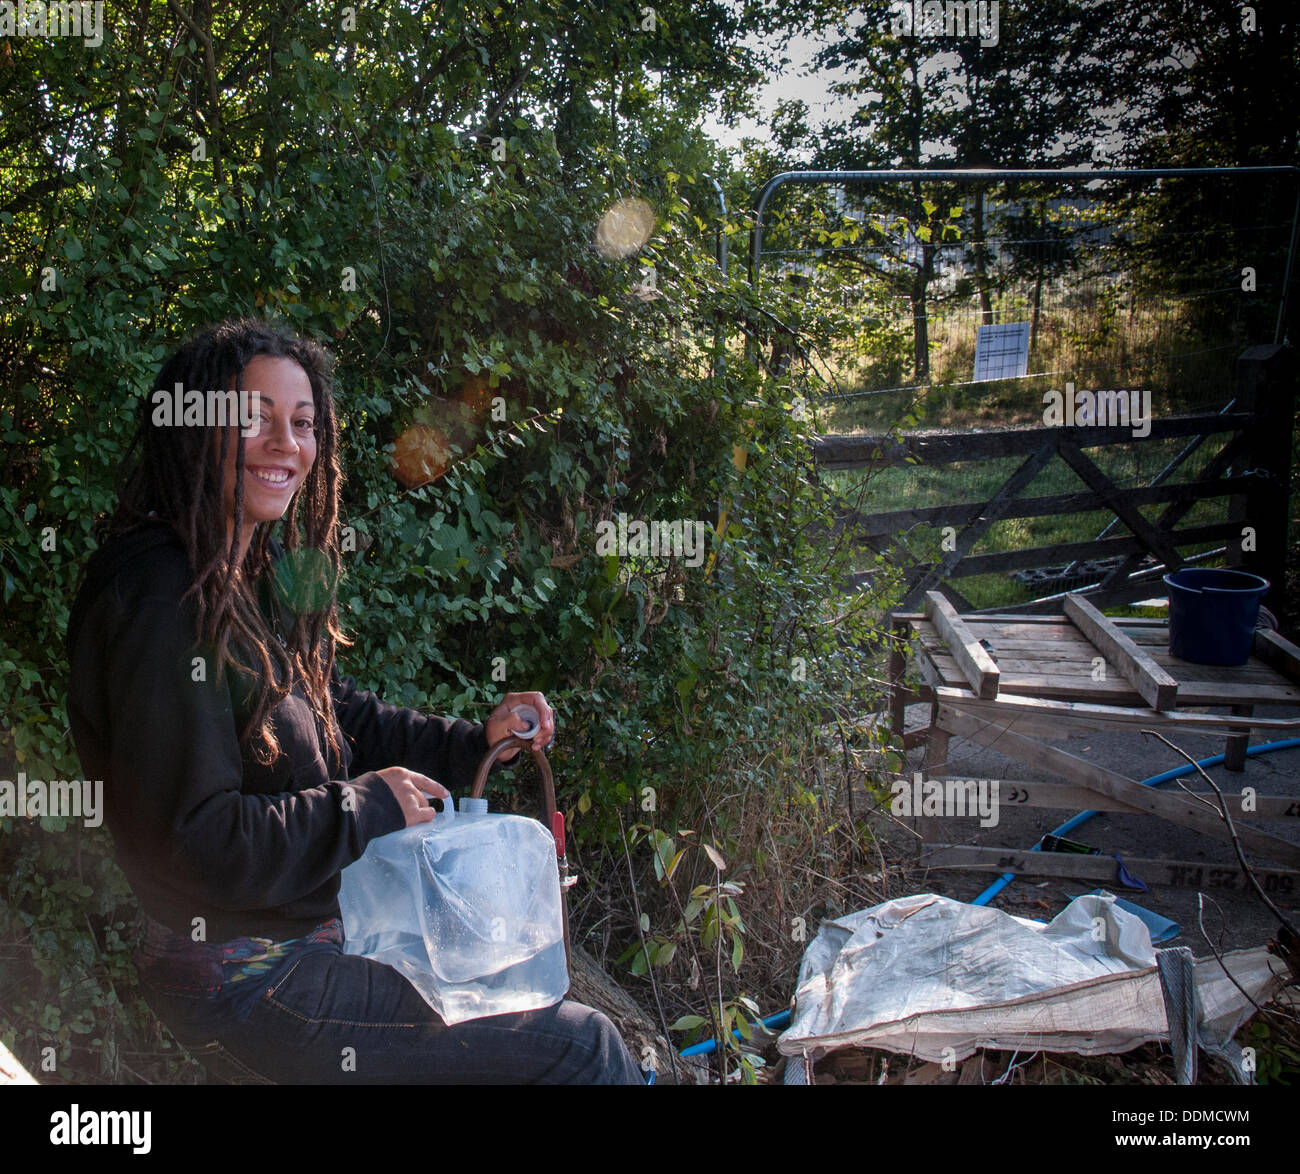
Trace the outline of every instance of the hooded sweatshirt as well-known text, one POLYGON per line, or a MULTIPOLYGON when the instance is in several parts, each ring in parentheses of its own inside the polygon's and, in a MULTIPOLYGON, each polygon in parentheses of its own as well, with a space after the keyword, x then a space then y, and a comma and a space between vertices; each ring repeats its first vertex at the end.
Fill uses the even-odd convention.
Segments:
POLYGON ((434 778, 449 788, 468 787, 489 746, 482 725, 429 716, 385 703, 335 672, 330 683, 334 717, 344 736, 342 760, 334 755, 300 685, 272 711, 271 721, 282 752, 273 764, 262 765, 238 743, 247 712, 247 688, 232 669, 219 678, 211 651, 198 645, 195 607, 181 599, 192 580, 184 547, 169 526, 153 522, 111 541, 93 555, 71 614, 68 635, 71 681, 67 703, 71 732, 87 778, 104 781, 105 815, 126 877, 150 918, 189 936, 201 924, 208 942, 252 935, 280 940, 298 937, 338 914, 339 873, 362 855, 370 839, 406 826, 400 803, 376 771, 397 764, 434 778))

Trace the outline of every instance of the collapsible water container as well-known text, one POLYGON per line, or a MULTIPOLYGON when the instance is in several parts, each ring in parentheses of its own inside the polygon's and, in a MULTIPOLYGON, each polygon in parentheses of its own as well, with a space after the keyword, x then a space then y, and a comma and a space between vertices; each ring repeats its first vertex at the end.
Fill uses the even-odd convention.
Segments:
POLYGON ((371 840, 363 856, 341 873, 340 903, 345 934, 344 952, 368 957, 399 970, 448 1025, 480 1017, 542 1008, 559 1002, 569 988, 555 839, 541 824, 531 818, 487 812, 487 800, 464 797, 458 814, 448 807, 432 820, 371 840))
POLYGON ((1186 568, 1162 577, 1169 590, 1170 620, 1170 652, 1175 656, 1195 663, 1233 667, 1246 663, 1252 650, 1254 633, 1262 600, 1270 587, 1269 581, 1253 574, 1233 570, 1208 568, 1186 568))

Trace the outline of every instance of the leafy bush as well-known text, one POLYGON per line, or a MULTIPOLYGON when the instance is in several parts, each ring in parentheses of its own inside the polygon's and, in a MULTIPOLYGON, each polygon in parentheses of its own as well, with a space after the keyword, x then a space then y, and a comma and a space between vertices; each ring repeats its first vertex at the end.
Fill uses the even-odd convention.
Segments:
MULTIPOLYGON (((811 916, 848 898, 791 882, 784 847, 770 840, 790 811, 809 813, 793 846, 824 876, 861 856, 864 832, 838 814, 857 769, 843 718, 873 692, 875 596, 843 594, 850 563, 821 525, 828 508, 807 459, 807 425, 790 412, 807 374, 770 374, 757 358, 776 338, 829 331, 829 312, 815 300, 773 289, 758 304, 743 281, 720 274, 699 202, 713 160, 697 135, 649 108, 632 158, 595 139, 561 152, 553 135, 522 116, 502 126, 503 160, 466 135, 408 119, 409 68, 344 70, 320 47, 277 32, 265 88, 246 87, 244 116, 221 119, 123 35, 110 43, 91 89, 63 46, 47 62, 66 108, 125 93, 104 138, 71 136, 56 215, 33 186, 0 213, 0 352, 10 376, 0 407, 5 447, 0 506, 0 680, 8 702, 0 721, 0 778, 79 776, 65 717, 67 613, 126 450, 136 406, 167 352, 189 328, 256 308, 332 345, 345 457, 343 621, 357 640, 343 667, 393 701, 481 719, 506 689, 543 688, 561 715, 554 770, 585 876, 574 919, 577 937, 625 948, 638 937, 633 895, 664 939, 702 931, 701 949, 716 945, 718 923, 676 925, 675 891, 656 884, 651 853, 624 858, 625 833, 652 787, 659 828, 697 828, 743 879, 737 894, 782 891, 803 902, 789 916, 811 916), (713 530, 702 566, 678 557, 598 555, 597 524, 627 518, 700 521, 713 530), (654 209, 650 238, 620 257, 593 248, 597 225, 615 200, 635 194, 654 209), (453 458, 443 476, 404 488, 392 471, 397 442, 453 458), (600 893, 619 899, 611 918, 592 905, 600 893), (631 862, 633 893, 619 888, 631 862)), ((103 829, 0 818, 0 1012, 6 1040, 40 1079, 62 1081, 196 1080, 198 1075, 145 1010, 125 943, 135 908, 103 829)), ((748 922, 777 952, 716 996, 724 1014, 789 971, 792 947, 760 913, 748 922)), ((668 884, 708 882, 693 864, 668 884)), ((670 952, 654 959, 681 988, 670 952)))

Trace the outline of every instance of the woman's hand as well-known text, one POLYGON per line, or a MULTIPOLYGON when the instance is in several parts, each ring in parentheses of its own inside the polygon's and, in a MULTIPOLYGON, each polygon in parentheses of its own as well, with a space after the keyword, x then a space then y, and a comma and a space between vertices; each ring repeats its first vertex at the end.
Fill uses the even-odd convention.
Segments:
POLYGON ((443 785, 428 777, 400 766, 392 766, 376 772, 387 784, 402 808, 407 826, 432 821, 438 813, 427 803, 430 797, 443 798, 448 805, 452 802, 450 793, 443 785))
MULTIPOLYGON (((553 743, 555 731, 555 714, 541 692, 520 692, 507 694, 489 716, 484 726, 489 746, 494 745, 511 734, 524 731, 528 725, 522 716, 511 712, 512 707, 523 704, 531 705, 538 712, 540 721, 539 729, 532 740, 539 748, 546 749, 553 743)), ((507 762, 518 756, 518 748, 513 748, 499 755, 498 761, 507 762)))

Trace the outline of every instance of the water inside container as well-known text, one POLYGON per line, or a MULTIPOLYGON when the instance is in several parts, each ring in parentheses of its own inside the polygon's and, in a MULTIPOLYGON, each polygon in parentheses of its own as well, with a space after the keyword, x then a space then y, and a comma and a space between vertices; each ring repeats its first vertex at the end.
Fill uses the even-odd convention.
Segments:
POLYGON ((448 822, 439 819, 372 840, 362 858, 343 872, 339 898, 345 927, 345 952, 365 955, 400 970, 446 1022, 548 1006, 560 1000, 569 987, 554 839, 537 821, 509 815, 459 813, 448 822))

